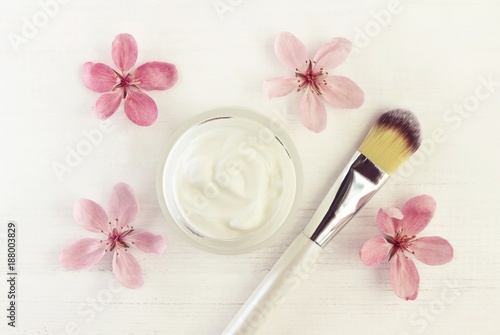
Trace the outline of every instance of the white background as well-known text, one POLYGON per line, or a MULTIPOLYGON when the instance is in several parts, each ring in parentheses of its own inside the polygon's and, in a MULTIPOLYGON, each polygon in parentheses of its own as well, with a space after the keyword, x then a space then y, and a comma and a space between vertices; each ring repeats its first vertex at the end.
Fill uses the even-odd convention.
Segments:
POLYGON ((213 0, 155 1, 69 1, 52 8, 52 16, 44 16, 39 0, 4 1, 0 17, 1 114, 0 171, 1 228, 0 264, 6 263, 5 236, 8 219, 18 223, 18 327, 14 330, 6 326, 7 289, 1 264, 0 307, 0 333, 46 334, 219 334, 247 297, 303 227, 334 179, 379 114, 395 106, 411 109, 421 120, 427 150, 384 188, 325 250, 317 271, 288 299, 263 334, 498 334, 500 301, 498 190, 500 179, 497 164, 500 93, 500 7, 495 0, 429 1, 361 1, 221 0, 232 10, 216 11, 213 0), (355 41, 358 50, 333 73, 345 75, 363 87, 367 101, 359 110, 341 110, 328 107, 328 128, 319 135, 309 132, 296 117, 288 122, 286 132, 294 139, 302 159, 305 185, 300 209, 283 233, 268 247, 240 256, 221 256, 198 250, 178 238, 162 216, 155 194, 155 175, 159 153, 168 136, 184 121, 208 109, 238 105, 269 115, 287 110, 297 114, 297 95, 268 100, 261 91, 262 80, 289 74, 274 56, 273 41, 279 31, 290 31, 305 43, 311 53, 335 36, 343 36, 355 41), (111 41, 121 32, 133 33, 139 46, 138 65, 148 61, 166 61, 176 64, 181 78, 171 90, 150 93, 159 106, 159 119, 148 129, 131 124, 121 109, 111 118, 112 129, 86 157, 59 181, 52 167, 54 162, 64 163, 68 151, 85 139, 84 132, 99 128, 100 123, 90 112, 99 95, 84 88, 80 77, 81 65, 87 61, 111 63, 111 41), (123 180, 135 189, 141 206, 137 226, 164 235, 169 247, 162 257, 135 253, 144 270, 145 286, 138 290, 116 289, 108 258, 82 272, 66 272, 57 261, 62 248, 89 234, 72 219, 73 201, 84 196, 106 205, 111 186, 123 180), (456 249, 452 263, 432 268, 418 262, 422 285, 417 300, 409 303, 396 297, 390 288, 388 263, 371 269, 362 264, 357 254, 364 241, 379 233, 373 221, 379 207, 401 206, 408 198, 424 193, 434 196, 438 205, 435 217, 423 234, 446 237, 456 249), (15 50, 8 37, 21 35, 25 19, 32 23, 35 18, 41 26, 15 50), (442 131, 445 135, 440 144, 432 140, 433 133, 442 131), (390 9, 398 13, 382 16, 376 14, 390 9), (483 81, 495 82, 486 88, 483 81))

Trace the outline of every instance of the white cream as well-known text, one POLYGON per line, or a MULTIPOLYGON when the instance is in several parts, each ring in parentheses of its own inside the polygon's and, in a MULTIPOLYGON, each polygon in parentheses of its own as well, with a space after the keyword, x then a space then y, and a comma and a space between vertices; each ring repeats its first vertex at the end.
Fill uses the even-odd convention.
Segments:
POLYGON ((278 215, 287 214, 292 202, 283 205, 284 198, 291 198, 286 192, 295 192, 295 173, 287 152, 271 131, 258 124, 249 122, 244 124, 230 119, 198 125, 188 136, 183 138, 181 146, 177 148, 177 163, 173 173, 173 195, 182 215, 190 226, 201 235, 222 239, 233 239, 257 230, 272 221, 278 215), (284 187, 285 180, 289 186, 284 187))

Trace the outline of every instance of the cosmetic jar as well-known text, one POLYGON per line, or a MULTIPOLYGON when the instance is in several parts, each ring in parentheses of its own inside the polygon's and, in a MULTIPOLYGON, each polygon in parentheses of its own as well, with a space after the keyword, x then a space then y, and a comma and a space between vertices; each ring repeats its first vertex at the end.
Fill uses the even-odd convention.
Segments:
POLYGON ((168 140, 160 156, 157 180, 157 193, 160 206, 167 220, 178 233, 193 245, 211 252, 225 254, 236 254, 252 251, 269 243, 286 225, 297 208, 302 188, 302 170, 298 154, 292 141, 285 132, 285 124, 279 117, 268 118, 258 113, 240 108, 223 108, 202 113, 189 120, 177 129, 168 140))

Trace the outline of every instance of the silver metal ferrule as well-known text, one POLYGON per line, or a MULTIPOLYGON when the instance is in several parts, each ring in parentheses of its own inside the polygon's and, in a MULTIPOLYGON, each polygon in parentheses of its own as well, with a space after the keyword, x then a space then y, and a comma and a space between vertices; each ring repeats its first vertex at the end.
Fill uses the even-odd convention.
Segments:
POLYGON ((302 232, 323 249, 331 240, 371 198, 389 178, 389 175, 379 168, 371 161, 360 152, 356 152, 339 177, 335 182, 302 232))

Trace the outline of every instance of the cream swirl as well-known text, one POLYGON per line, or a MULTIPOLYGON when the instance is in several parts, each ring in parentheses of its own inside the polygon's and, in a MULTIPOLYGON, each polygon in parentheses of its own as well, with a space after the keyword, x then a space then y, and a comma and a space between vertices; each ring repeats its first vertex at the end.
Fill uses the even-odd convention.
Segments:
POLYGON ((265 128, 256 133, 253 129, 237 128, 218 128, 198 135, 182 153, 174 177, 174 195, 184 215, 195 230, 206 236, 228 239, 234 238, 257 229, 271 220, 280 206, 283 196, 283 174, 280 158, 282 148, 275 145, 276 140, 271 131, 265 128))

